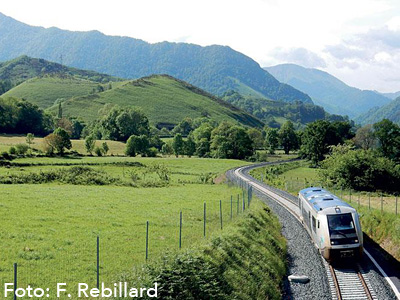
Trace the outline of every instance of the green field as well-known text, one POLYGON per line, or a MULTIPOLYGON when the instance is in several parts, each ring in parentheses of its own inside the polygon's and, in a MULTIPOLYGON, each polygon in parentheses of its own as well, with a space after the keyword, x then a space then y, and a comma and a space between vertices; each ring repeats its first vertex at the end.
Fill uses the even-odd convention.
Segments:
POLYGON ((216 182, 221 182, 220 174, 231 168, 245 164, 241 161, 187 158, 136 158, 116 157, 44 158, 23 158, 14 160, 14 164, 23 164, 23 167, 0 168, 0 177, 18 174, 46 173, 52 170, 72 168, 69 164, 87 166, 128 183, 132 171, 137 171, 146 187, 138 188, 117 184, 112 184, 101 186, 64 184, 57 182, 38 184, 18 184, 0 185, 0 214, 2 218, 0 238, 3 242, 0 248, 0 283, 12 282, 13 270, 13 263, 18 263, 19 285, 43 286, 44 283, 53 287, 56 282, 86 282, 94 285, 96 278, 96 237, 100 236, 100 249, 101 281, 110 282, 133 268, 145 262, 145 248, 146 220, 150 223, 149 246, 149 260, 157 259, 167 251, 178 251, 179 213, 183 212, 183 227, 182 244, 184 248, 203 243, 203 204, 207 204, 207 239, 220 231, 219 201, 222 200, 224 227, 232 223, 230 218, 231 194, 234 198, 233 222, 237 217, 237 198, 242 191, 224 184, 201 184, 201 177, 210 171, 216 182), (154 187, 160 179, 153 173, 145 170, 156 164, 162 164, 169 170, 170 182, 163 187, 154 187), (137 167, 131 163, 141 163, 137 167))

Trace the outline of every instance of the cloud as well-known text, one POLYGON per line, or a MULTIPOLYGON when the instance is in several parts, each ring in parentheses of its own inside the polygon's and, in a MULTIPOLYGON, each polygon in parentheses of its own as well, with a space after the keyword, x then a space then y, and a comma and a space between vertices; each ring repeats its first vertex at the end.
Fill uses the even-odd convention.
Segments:
POLYGON ((315 68, 320 67, 326 67, 326 62, 322 57, 315 53, 307 49, 303 48, 291 48, 287 49, 281 48, 276 48, 270 52, 270 56, 279 61, 279 62, 292 63, 298 64, 305 67, 315 68))

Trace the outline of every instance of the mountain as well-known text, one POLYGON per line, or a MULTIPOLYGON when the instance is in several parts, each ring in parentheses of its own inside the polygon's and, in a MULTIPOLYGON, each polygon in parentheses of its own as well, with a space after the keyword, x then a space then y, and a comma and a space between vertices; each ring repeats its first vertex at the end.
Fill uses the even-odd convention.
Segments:
POLYGON ((279 80, 292 86, 308 94, 316 104, 324 107, 328 112, 336 114, 347 115, 353 118, 363 113, 376 106, 382 106, 390 102, 390 99, 373 91, 365 90, 361 90, 347 85, 335 77, 326 72, 310 68, 306 68, 293 64, 283 64, 266 68, 264 68, 279 80))
POLYGON ((392 93, 380 93, 384 96, 388 98, 393 100, 399 97, 400 97, 400 91, 392 93))
POLYGON ((22 54, 54 61, 62 61, 67 65, 83 69, 88 69, 125 78, 138 78, 155 74, 167 74, 190 83, 216 95, 220 95, 229 90, 236 90, 242 93, 257 95, 275 100, 312 102, 309 96, 286 84, 282 84, 250 58, 226 46, 215 45, 206 47, 202 47, 194 44, 165 42, 152 44, 136 39, 127 37, 107 36, 97 31, 83 32, 75 32, 58 29, 53 27, 48 29, 26 25, 0 13, 0 60, 9 60, 22 54))
MULTIPOLYGON (((236 124, 240 124, 255 127, 262 127, 264 124, 254 117, 240 109, 200 89, 181 80, 176 79, 168 75, 154 75, 149 77, 124 82, 116 87, 97 93, 79 97, 74 97, 62 102, 62 110, 64 116, 71 116, 78 117, 87 122, 97 119, 102 109, 107 110, 113 105, 117 105, 121 107, 137 107, 141 109, 149 119, 150 123, 159 127, 175 125, 181 121, 186 117, 195 118, 206 116, 217 121, 229 121, 236 124)), ((58 104, 48 109, 50 112, 57 113, 58 109, 58 104)))
POLYGON ((293 122, 299 128, 307 124, 307 123, 322 119, 334 121, 348 121, 348 118, 337 115, 332 115, 326 112, 323 107, 315 105, 311 103, 305 103, 298 101, 290 103, 281 101, 274 101, 263 98, 259 98, 252 96, 244 96, 234 91, 230 91, 225 93, 222 99, 248 112, 261 120, 270 127, 278 128, 284 123, 289 120, 293 122))
POLYGON ((393 100, 389 103, 379 108, 374 108, 362 115, 355 119, 356 122, 361 124, 363 125, 368 124, 372 124, 380 121, 385 118, 390 120, 400 125, 400 97, 399 97, 394 100, 393 100))

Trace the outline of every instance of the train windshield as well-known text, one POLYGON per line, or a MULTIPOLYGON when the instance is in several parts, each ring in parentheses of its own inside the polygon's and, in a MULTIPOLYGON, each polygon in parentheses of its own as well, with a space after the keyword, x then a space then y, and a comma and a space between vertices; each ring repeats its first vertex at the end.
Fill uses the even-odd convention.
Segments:
POLYGON ((345 213, 347 214, 343 214, 329 215, 327 216, 328 220, 329 230, 331 234, 337 234, 335 233, 344 234, 353 233, 355 232, 355 228, 353 220, 351 213, 345 213))

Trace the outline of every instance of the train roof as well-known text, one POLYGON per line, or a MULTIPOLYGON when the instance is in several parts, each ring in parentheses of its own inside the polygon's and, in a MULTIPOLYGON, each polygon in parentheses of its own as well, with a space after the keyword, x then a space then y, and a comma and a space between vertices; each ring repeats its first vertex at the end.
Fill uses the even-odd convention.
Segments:
POLYGON ((347 203, 343 201, 338 197, 327 190, 319 187, 313 187, 304 189, 299 192, 311 205, 317 212, 323 210, 327 208, 338 207, 343 207, 354 208, 347 203))

